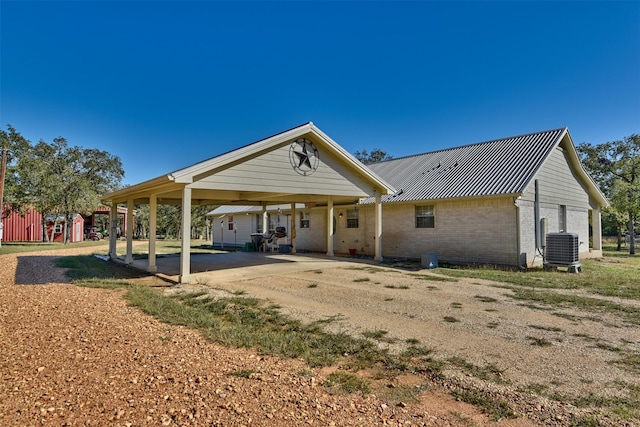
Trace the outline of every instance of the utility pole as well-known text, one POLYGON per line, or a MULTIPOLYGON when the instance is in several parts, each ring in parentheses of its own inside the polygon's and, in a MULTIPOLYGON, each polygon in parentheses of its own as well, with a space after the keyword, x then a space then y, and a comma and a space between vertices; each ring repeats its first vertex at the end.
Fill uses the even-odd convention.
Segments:
POLYGON ((4 210, 3 199, 4 193, 5 171, 6 167, 7 147, 3 147, 2 152, 2 159, 0 169, 0 248, 3 237, 3 225, 2 218, 4 210))

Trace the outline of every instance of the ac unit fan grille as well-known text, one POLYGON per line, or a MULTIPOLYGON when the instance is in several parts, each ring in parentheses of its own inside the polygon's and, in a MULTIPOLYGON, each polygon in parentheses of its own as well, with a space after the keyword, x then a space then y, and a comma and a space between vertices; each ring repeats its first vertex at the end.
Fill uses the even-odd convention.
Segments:
POLYGON ((574 233, 550 233, 546 235, 545 260, 549 264, 572 265, 579 263, 579 246, 578 235, 574 233))

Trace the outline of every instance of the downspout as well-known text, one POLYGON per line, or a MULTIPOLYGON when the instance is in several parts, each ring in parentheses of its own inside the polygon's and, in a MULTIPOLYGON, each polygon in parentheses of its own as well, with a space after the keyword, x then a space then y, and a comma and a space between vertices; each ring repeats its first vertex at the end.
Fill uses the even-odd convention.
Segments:
POLYGON ((539 251, 541 247, 540 230, 540 209, 539 192, 539 188, 538 181, 536 178, 535 183, 535 187, 534 210, 534 222, 535 244, 536 250, 539 251))

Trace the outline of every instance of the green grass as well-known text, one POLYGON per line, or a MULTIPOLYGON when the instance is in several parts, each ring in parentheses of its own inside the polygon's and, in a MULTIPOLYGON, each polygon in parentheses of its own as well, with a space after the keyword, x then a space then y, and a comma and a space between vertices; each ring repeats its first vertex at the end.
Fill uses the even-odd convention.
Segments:
POLYGON ((121 268, 110 262, 106 262, 91 255, 81 255, 77 256, 56 258, 55 262, 56 266, 64 268, 71 269, 66 273, 70 278, 87 280, 92 279, 129 279, 147 276, 147 274, 134 269, 121 268))
POLYGON ((343 392, 352 393, 358 392, 363 394, 367 394, 371 391, 369 383, 361 378, 351 373, 341 371, 337 371, 330 374, 327 378, 324 384, 327 388, 334 390, 339 390, 343 392))
POLYGON ((453 396, 462 401, 478 406, 495 421, 508 418, 515 418, 516 416, 514 412, 507 403, 499 399, 497 399, 479 390, 473 389, 460 389, 452 391, 453 396))
POLYGON ((470 268, 472 267, 440 268, 437 273, 453 277, 477 278, 507 283, 512 285, 534 289, 580 289, 595 295, 609 296, 632 299, 640 299, 640 256, 633 256, 606 248, 603 260, 591 259, 580 261, 583 265, 582 272, 578 274, 572 274, 564 272, 548 272, 539 267, 524 272, 487 267, 470 268))
POLYGON ((57 250, 62 249, 68 249, 86 247, 104 247, 103 253, 107 251, 107 241, 104 240, 100 241, 89 241, 65 244, 61 243, 31 242, 7 242, 3 241, 0 250, 0 255, 5 254, 21 253, 25 252, 57 250))
POLYGON ((491 363, 488 364, 483 367, 477 366, 459 357, 453 357, 447 360, 451 364, 460 368, 465 372, 477 378, 502 384, 509 383, 503 377, 503 373, 507 370, 498 367, 491 363))

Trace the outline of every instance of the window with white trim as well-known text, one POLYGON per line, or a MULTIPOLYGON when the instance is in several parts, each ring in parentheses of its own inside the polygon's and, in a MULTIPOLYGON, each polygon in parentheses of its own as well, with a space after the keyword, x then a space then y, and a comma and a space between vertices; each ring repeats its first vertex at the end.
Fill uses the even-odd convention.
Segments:
POLYGON ((426 205, 424 206, 415 206, 416 228, 435 228, 435 224, 434 205, 426 205))
POLYGON ((358 228, 359 226, 359 217, 358 210, 356 209, 351 209, 347 210, 347 228, 358 228))
POLYGON ((309 212, 300 212, 300 228, 310 228, 310 216, 309 212))

